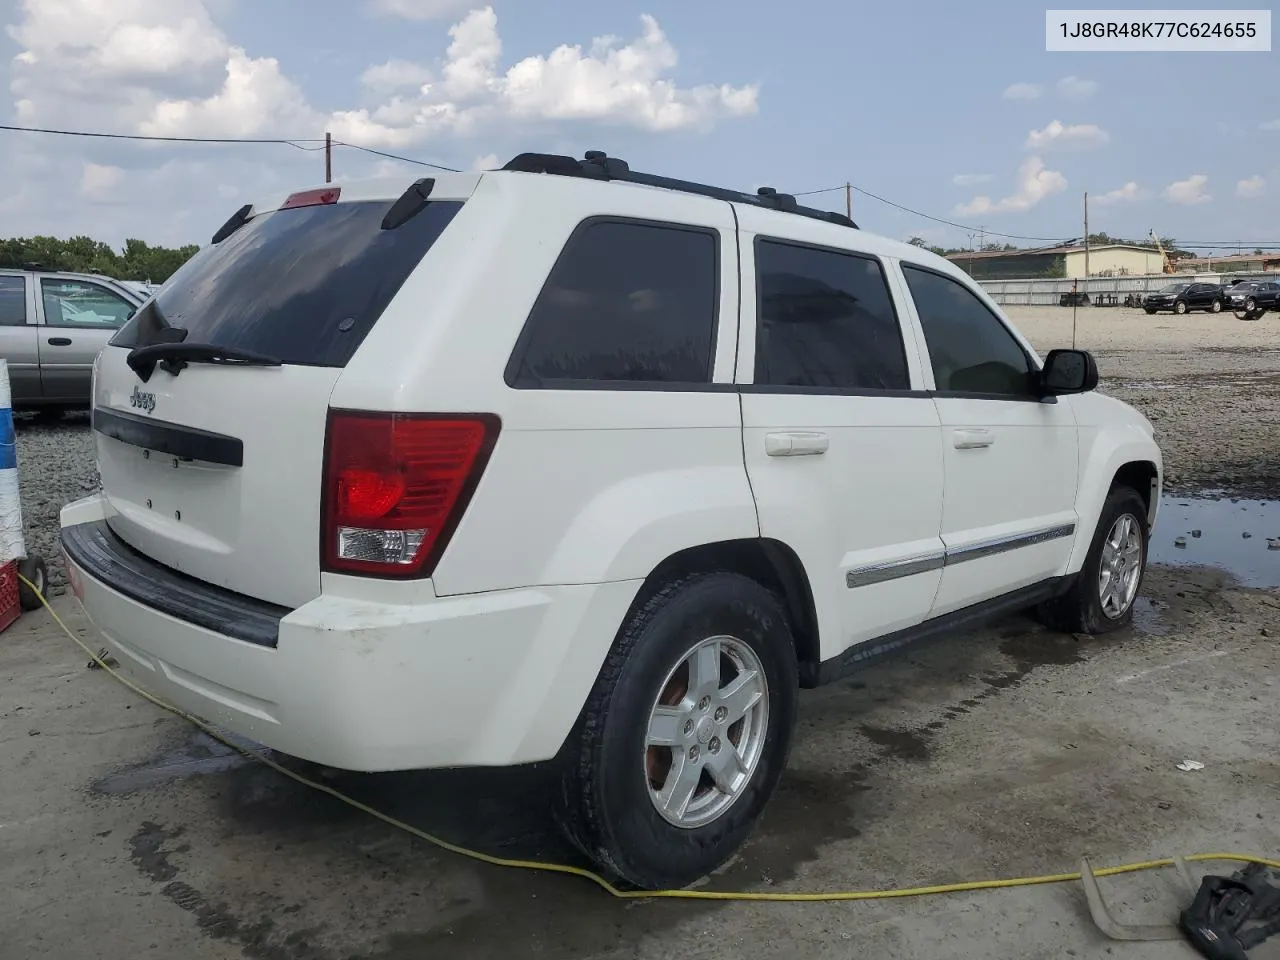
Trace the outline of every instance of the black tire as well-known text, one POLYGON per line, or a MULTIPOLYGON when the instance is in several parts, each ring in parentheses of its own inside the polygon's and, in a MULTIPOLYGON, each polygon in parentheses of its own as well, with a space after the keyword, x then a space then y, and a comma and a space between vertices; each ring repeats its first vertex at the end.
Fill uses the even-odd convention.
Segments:
POLYGON ((1042 605, 1037 611, 1041 622, 1053 629, 1065 632, 1101 635, 1122 629, 1131 623, 1136 599, 1140 594, 1147 569, 1150 533, 1145 502, 1139 493, 1131 487, 1119 485, 1113 488, 1105 502, 1088 554, 1071 589, 1063 596, 1042 605), (1126 514, 1134 519, 1140 542, 1140 558, 1141 568, 1133 598, 1119 616, 1111 616, 1104 612, 1100 594, 1099 582, 1104 542, 1115 524, 1126 514))
POLYGON ((1157 311, 1154 309, 1148 308, 1144 308, 1146 315, 1154 315, 1157 311))
POLYGON ((1244 308, 1246 316, 1251 319, 1255 319, 1262 314, 1258 309, 1256 299, 1250 298, 1245 301, 1244 308))
POLYGON ((744 842, 773 794, 789 756, 798 692, 797 666, 790 628, 779 598, 756 582, 733 572, 693 574, 665 586, 631 615, 623 625, 589 697, 567 750, 557 819, 565 835, 607 875, 642 889, 684 888, 726 862, 744 842), (714 820, 701 826, 678 827, 661 815, 650 795, 649 751, 669 748, 645 747, 650 715, 669 675, 695 643, 724 634, 744 643, 761 663, 768 706, 758 760, 734 801, 714 820))
POLYGON ((1174 303, 1174 312, 1179 315, 1185 315, 1188 311, 1188 306, 1186 302, 1181 300, 1174 303))
POLYGON ((39 596, 47 593, 47 571, 45 561, 41 557, 32 555, 18 562, 18 573, 27 580, 34 584, 39 593, 34 590, 23 581, 19 579, 19 602, 22 610, 30 612, 38 609, 43 605, 39 596))
POLYGON ((1218 300, 1214 300, 1210 308, 1211 312, 1216 314, 1221 312, 1223 308, 1222 302, 1218 300))

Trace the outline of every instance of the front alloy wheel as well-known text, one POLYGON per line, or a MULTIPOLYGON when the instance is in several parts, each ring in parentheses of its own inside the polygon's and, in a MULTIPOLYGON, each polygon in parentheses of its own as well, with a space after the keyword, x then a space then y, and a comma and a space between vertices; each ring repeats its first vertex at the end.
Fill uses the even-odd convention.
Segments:
POLYGON ((1131 514, 1125 513, 1116 519, 1103 543, 1098 574, 1098 590, 1099 602, 1103 615, 1112 620, 1122 617, 1129 611, 1136 597, 1143 570, 1143 539, 1138 520, 1131 514))

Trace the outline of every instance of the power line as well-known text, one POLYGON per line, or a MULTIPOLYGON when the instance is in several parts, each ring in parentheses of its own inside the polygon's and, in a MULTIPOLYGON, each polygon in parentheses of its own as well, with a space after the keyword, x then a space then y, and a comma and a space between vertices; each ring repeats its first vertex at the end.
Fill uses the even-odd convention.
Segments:
POLYGON ((385 158, 423 166, 443 171, 457 173, 462 171, 456 169, 428 162, 385 152, 362 146, 334 140, 333 146, 344 146, 385 158))
POLYGON ((302 150, 314 150, 323 149, 323 138, 212 138, 165 136, 79 131, 46 128, 26 127, 0 124, 0 130, 8 131, 103 139, 161 142, 206 143, 233 144, 286 144, 302 150), (320 147, 303 147, 302 143, 319 143, 320 147))
MULTIPOLYGON (((30 133, 100 139, 148 142, 228 144, 281 144, 308 152, 313 152, 325 149, 325 140, 321 138, 186 137, 85 131, 0 124, 0 131, 30 133)), ((969 233, 981 232, 988 236, 1045 243, 1063 243, 1064 237, 1039 237, 1004 233, 980 228, 924 213, 891 200, 852 184, 842 184, 836 186, 792 193, 796 197, 820 195, 852 189, 860 194, 923 219, 944 224, 969 233)), ((1179 247, 1204 249, 1280 248, 1280 242, 1262 242, 1250 240, 1178 240, 1179 247)), ((343 146, 383 158, 449 172, 461 172, 455 168, 341 141, 333 141, 331 146, 343 146)))

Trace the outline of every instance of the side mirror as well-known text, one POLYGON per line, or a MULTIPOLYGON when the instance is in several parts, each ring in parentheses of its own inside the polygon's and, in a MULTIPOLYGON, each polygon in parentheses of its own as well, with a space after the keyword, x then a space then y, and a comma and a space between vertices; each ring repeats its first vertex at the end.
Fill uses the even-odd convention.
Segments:
POLYGON ((1099 376, 1096 361, 1089 351, 1069 349, 1056 349, 1049 352, 1040 374, 1040 386, 1045 393, 1054 395, 1090 392, 1098 386, 1099 376))

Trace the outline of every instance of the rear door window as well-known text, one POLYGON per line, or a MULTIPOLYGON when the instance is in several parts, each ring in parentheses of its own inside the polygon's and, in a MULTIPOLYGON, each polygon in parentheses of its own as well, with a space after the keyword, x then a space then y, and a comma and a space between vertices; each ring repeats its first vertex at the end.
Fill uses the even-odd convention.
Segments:
POLYGON ((754 382, 758 385, 817 388, 840 391, 881 390, 908 390, 909 376, 903 339, 883 268, 875 258, 758 237, 756 242, 757 326, 754 382))
POLYGON ((343 368, 402 285, 461 208, 462 202, 432 200, 421 212, 394 229, 384 230, 380 224, 393 203, 389 200, 327 204, 274 211, 257 216, 218 244, 205 247, 171 276, 152 302, 111 341, 114 346, 138 347, 146 326, 155 324, 154 310, 163 323, 187 330, 186 342, 239 348, 269 355, 286 364, 343 368))
POLYGON ((25 278, 20 276, 0 276, 0 326, 21 326, 27 323, 25 278))
POLYGON ((508 366, 507 384, 517 387, 551 386, 555 381, 707 384, 711 379, 718 310, 718 232, 709 229, 627 220, 588 220, 572 234, 537 299, 508 366))

